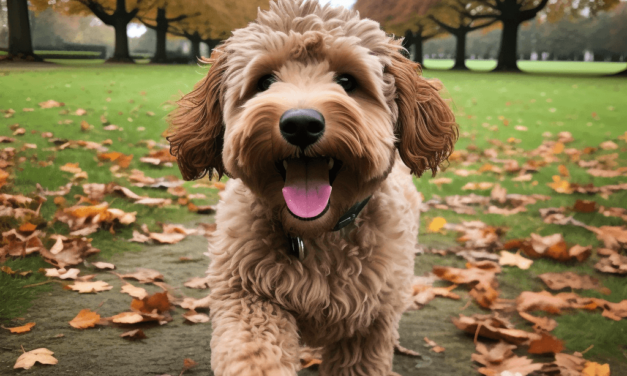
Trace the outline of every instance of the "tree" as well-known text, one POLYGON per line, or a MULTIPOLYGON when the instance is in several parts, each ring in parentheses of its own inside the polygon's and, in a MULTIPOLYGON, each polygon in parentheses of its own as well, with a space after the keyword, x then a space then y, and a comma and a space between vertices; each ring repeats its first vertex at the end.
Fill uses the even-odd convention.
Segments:
POLYGON ((200 43, 204 42, 211 47, 217 45, 216 41, 226 39, 232 30, 243 27, 256 18, 259 9, 269 9, 269 0, 214 0, 209 2, 208 0, 185 0, 185 4, 197 3, 189 6, 194 9, 202 9, 202 13, 198 16, 186 18, 170 24, 169 33, 178 36, 187 38, 191 43, 190 60, 195 61, 200 55, 200 43))
POLYGON ((146 26, 156 31, 157 38, 156 43, 156 51, 152 61, 154 63, 167 63, 167 52, 166 47, 167 35, 170 29, 171 24, 179 22, 191 17, 200 16, 199 12, 191 14, 191 7, 182 0, 159 0, 150 11, 138 16, 139 20, 146 26))
POLYGON ((547 8, 548 0, 473 0, 468 9, 468 16, 474 19, 496 19, 502 23, 502 33, 496 71, 519 71, 517 64, 517 37, 520 24, 533 19, 544 8, 549 20, 557 20, 564 16, 577 17, 587 13, 593 15, 602 10, 609 10, 618 4, 621 0, 559 0, 552 2, 547 8))
POLYGON ((414 53, 413 60, 419 64, 423 65, 423 43, 439 35, 441 35, 442 31, 435 23, 426 16, 421 16, 415 23, 413 37, 414 53))
MULTIPOLYGON (((118 0, 69 0, 65 1, 58 1, 52 6, 57 10, 67 15, 86 15, 93 14, 105 24, 114 28, 115 32, 115 41, 114 56, 107 61, 111 62, 127 62, 132 63, 133 61, 129 53, 127 30, 128 24, 141 12, 146 12, 154 5, 154 1, 150 0, 118 0)), ((44 8, 49 4, 49 0, 30 0, 33 5, 36 9, 44 8)))
POLYGON ((465 63, 466 55, 466 38, 468 33, 479 29, 487 27, 495 23, 497 19, 487 20, 476 20, 468 16, 466 10, 472 0, 446 0, 433 8, 428 17, 440 27, 445 30, 456 38, 456 44, 455 63, 452 69, 457 70, 468 70, 465 63))
POLYGON ((430 19, 426 15, 430 8, 442 0, 424 0, 420 1, 412 0, 391 0, 387 1, 375 0, 358 0, 352 8, 359 12, 361 16, 372 19, 380 23, 382 28, 386 31, 398 35, 405 35, 403 46, 408 49, 413 45, 414 47, 414 60, 422 65, 423 59, 423 43, 432 38, 442 34, 442 30, 430 19))
POLYGON ((42 59, 35 55, 33 48, 30 25, 27 0, 7 0, 8 19, 9 39, 8 51, 9 53, 7 60, 15 58, 31 61, 41 61, 42 59))

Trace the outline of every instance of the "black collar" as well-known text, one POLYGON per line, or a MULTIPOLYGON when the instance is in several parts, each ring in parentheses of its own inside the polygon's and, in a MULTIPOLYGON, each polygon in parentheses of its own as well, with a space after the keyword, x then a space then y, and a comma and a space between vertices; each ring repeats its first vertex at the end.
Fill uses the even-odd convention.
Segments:
MULTIPOLYGON (((332 230, 333 231, 338 231, 341 229, 354 222, 357 217, 362 210, 370 200, 371 196, 370 196, 365 199, 357 203, 347 210, 340 218, 332 230)), ((298 258, 302 261, 305 256, 305 252, 304 243, 302 238, 288 235, 289 244, 290 248, 290 254, 298 258)))

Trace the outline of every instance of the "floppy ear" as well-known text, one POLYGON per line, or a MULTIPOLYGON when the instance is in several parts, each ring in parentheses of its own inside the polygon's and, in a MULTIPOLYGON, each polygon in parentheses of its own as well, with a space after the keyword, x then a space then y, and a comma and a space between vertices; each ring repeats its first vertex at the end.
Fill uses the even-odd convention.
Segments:
POLYGON ((430 169, 434 177, 440 164, 448 158, 458 137, 458 130, 454 115, 448 105, 440 96, 438 92, 442 87, 441 83, 437 80, 428 80, 422 77, 420 65, 406 58, 395 49, 391 55, 391 65, 387 67, 387 72, 394 76, 396 93, 395 101, 398 108, 398 115, 395 132, 399 153, 404 163, 410 168, 412 173, 420 177, 425 170, 430 169))
POLYGON ((223 77, 226 69, 226 53, 214 49, 210 58, 202 61, 211 64, 208 74, 199 82, 195 86, 193 91, 184 96, 177 102, 178 108, 171 113, 168 118, 170 125, 168 140, 170 142, 171 152, 177 159, 178 165, 185 180, 192 180, 201 178, 207 173, 211 174, 214 168, 220 177, 225 173, 222 157, 224 131, 222 110, 224 93, 223 77))

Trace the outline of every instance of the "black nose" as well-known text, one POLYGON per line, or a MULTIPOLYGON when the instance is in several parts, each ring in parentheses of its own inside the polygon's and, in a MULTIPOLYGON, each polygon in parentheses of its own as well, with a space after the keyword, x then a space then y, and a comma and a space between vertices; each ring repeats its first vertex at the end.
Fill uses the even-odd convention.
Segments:
POLYGON ((325 129, 325 123, 323 115, 314 109, 292 109, 285 112, 280 119, 280 130, 283 137, 291 144, 299 147, 303 150, 308 146, 318 141, 323 134, 325 129))

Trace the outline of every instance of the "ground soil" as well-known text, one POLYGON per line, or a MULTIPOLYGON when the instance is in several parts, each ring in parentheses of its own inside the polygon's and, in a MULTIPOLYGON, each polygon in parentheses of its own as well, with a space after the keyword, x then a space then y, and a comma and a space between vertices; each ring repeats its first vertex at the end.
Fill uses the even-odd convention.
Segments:
MULTIPOLYGON (((104 326, 83 330, 74 329, 68 323, 84 308, 96 310, 105 318, 129 309, 131 298, 119 291, 123 283, 116 275, 106 272, 97 272, 96 280, 106 281, 113 286, 112 290, 95 294, 81 294, 63 289, 61 285, 55 285, 52 291, 35 300, 22 322, 35 322, 36 326, 28 333, 15 335, 4 330, 0 331, 0 374, 108 376, 179 375, 183 367, 183 358, 192 358, 199 366, 185 372, 185 375, 212 375, 210 368, 210 348, 211 324, 185 324, 182 315, 184 310, 177 308, 173 315, 174 320, 166 325, 141 325, 130 328, 104 326), (36 365, 29 370, 13 370, 14 363, 22 352, 21 347, 28 351, 43 347, 53 351, 59 363, 53 366, 36 365), (140 327, 148 338, 140 341, 129 341, 119 337, 122 332, 140 327)), ((421 310, 404 313, 400 326, 401 345, 424 354, 421 359, 404 355, 395 355, 394 370, 402 375, 457 376, 476 374, 470 356, 474 349, 472 339, 463 334, 452 325, 450 317, 458 314, 463 302, 437 299, 421 310), (425 347, 425 336, 447 349, 442 353, 436 354, 425 347)), ((137 267, 156 269, 163 274, 166 282, 185 295, 199 298, 205 295, 206 291, 186 288, 182 284, 191 277, 203 276, 209 261, 203 254, 206 249, 206 239, 199 236, 191 236, 176 245, 146 245, 142 251, 119 254, 106 261, 114 263, 120 273, 132 272, 137 267), (191 261, 180 261, 180 257, 189 257, 191 261)), ((162 291, 154 285, 143 285, 131 280, 134 285, 144 287, 151 293, 162 291)), ((424 265, 418 255, 416 271, 430 270, 430 265, 424 265)), ((304 369, 298 375, 314 376, 319 373, 314 369, 304 369)), ((84 274, 89 274, 91 269, 85 268, 84 274)), ((194 227, 193 222, 186 227, 194 227)), ((471 311, 472 306, 463 312, 471 311)))

